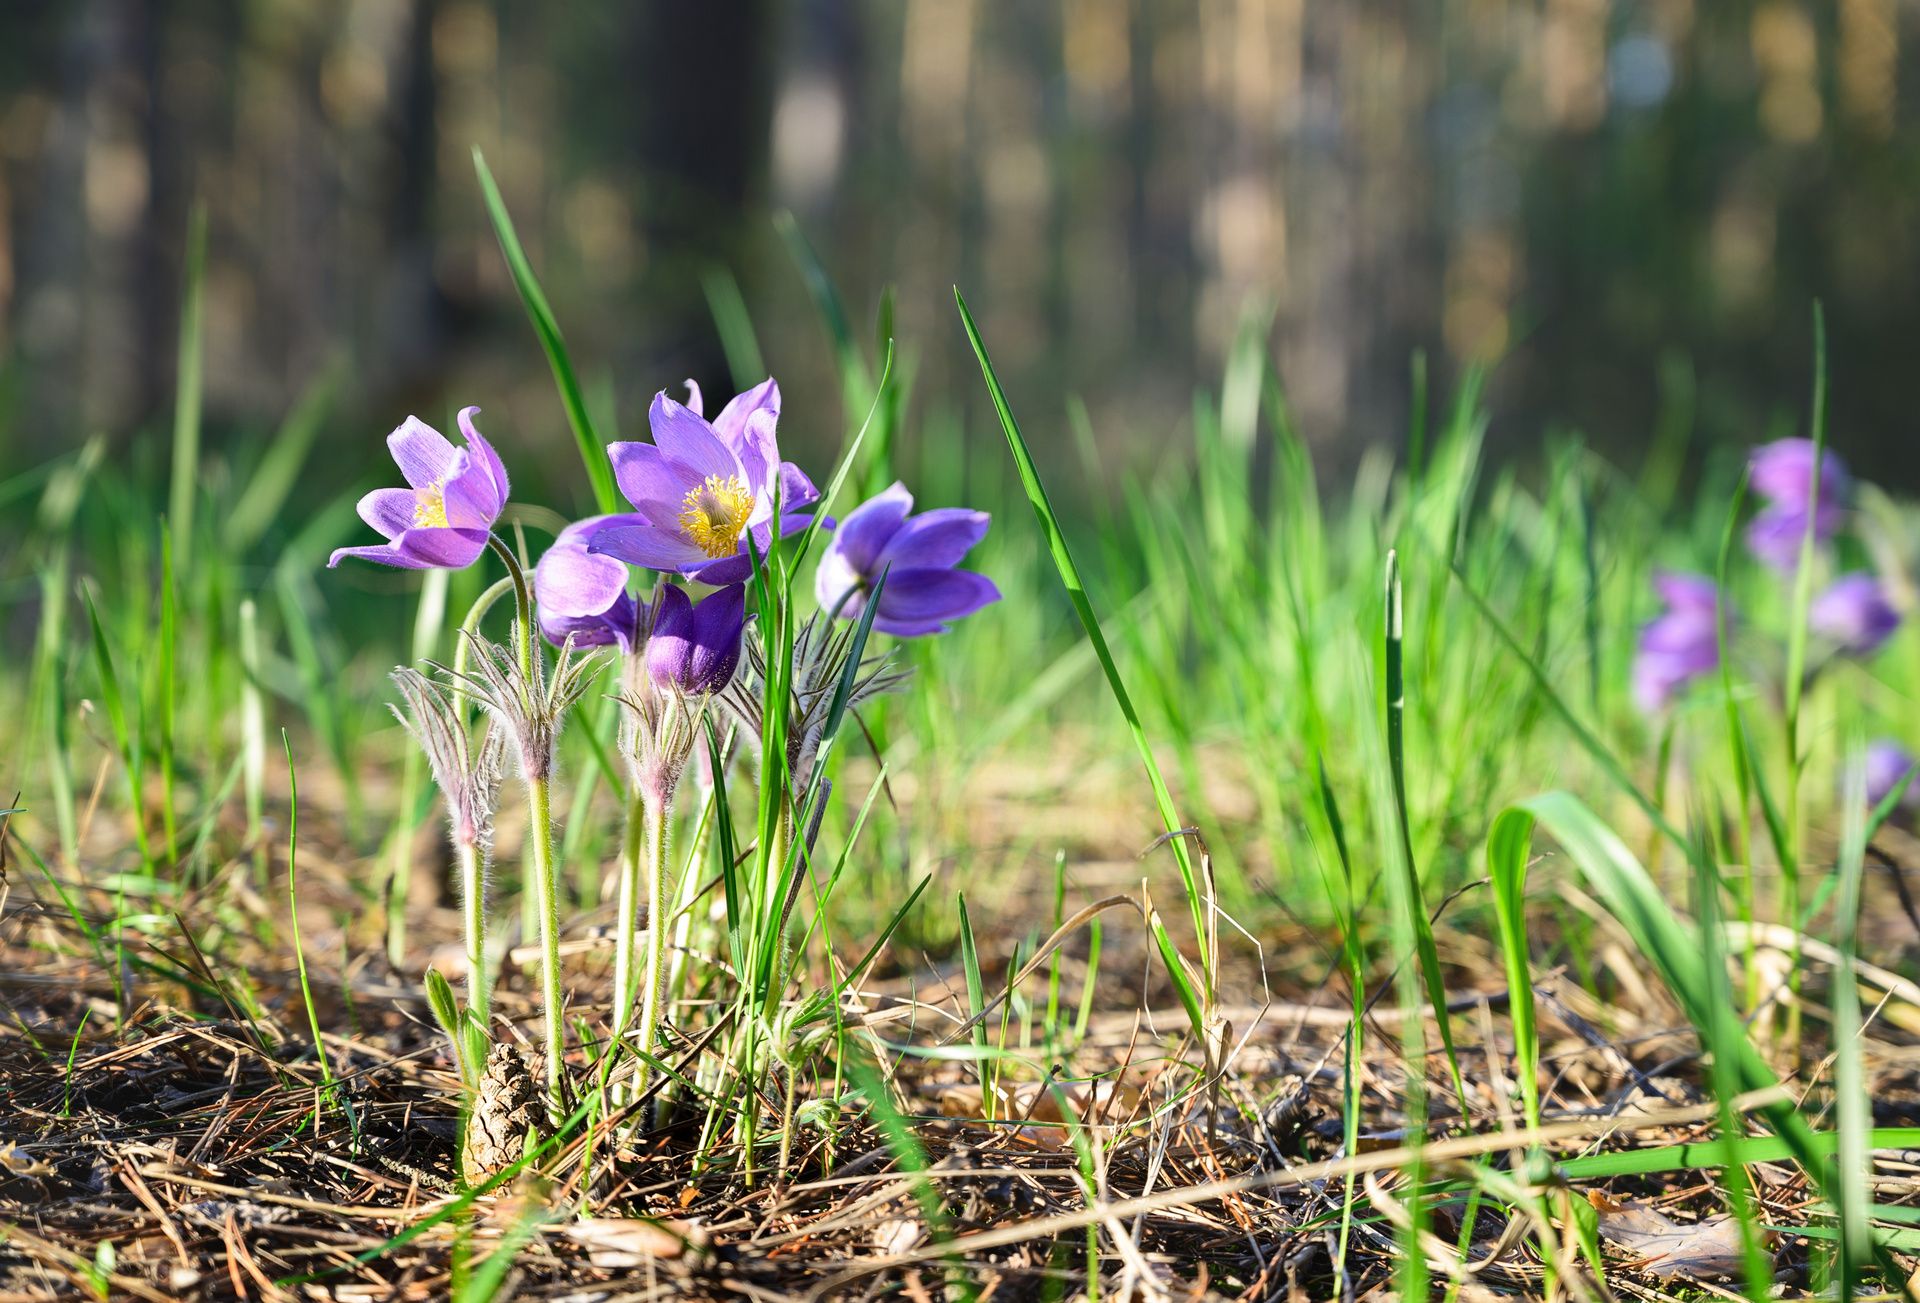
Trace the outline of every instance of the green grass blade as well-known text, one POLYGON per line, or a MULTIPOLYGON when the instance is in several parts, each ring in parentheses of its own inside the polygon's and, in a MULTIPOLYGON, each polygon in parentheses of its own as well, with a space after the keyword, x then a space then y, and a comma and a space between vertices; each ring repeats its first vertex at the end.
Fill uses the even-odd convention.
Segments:
POLYGON ((1495 820, 1487 841, 1487 860, 1500 943, 1504 957, 1510 995, 1510 1015, 1515 1048, 1515 1067, 1528 1126, 1540 1126, 1538 1078, 1539 1049, 1525 917, 1525 895, 1534 820, 1525 810, 1506 810, 1495 820))
POLYGON ((581 387, 556 320, 520 242, 503 199, 479 148, 473 150, 474 163, 486 208, 515 285, 554 375, 564 410, 585 467, 599 513, 612 513, 619 508, 612 468, 604 444, 595 430, 581 387))
MULTIPOLYGON (((1159 813, 1170 840, 1190 908, 1203 973, 1212 971, 1211 958, 1205 950, 1209 930, 1204 915, 1203 901, 1189 850, 1181 833, 1185 825, 1179 817, 1136 708, 1111 653, 1062 530, 1024 438, 1013 415, 983 341, 962 295, 955 289, 955 302, 1017 467, 1025 494, 1032 506, 1053 561, 1102 668, 1147 773, 1159 813)), ((1212 991, 1206 991, 1204 1004, 1211 1005, 1212 991)), ((1205 1026, 1195 1026, 1196 1033, 1206 1036, 1205 1026)), ((1174 969, 1176 984, 1183 980, 1174 969)))
POLYGON ((190 217, 184 269, 183 294, 178 345, 169 510, 176 560, 183 570, 191 571, 194 512, 199 482, 203 363, 203 294, 208 219, 203 205, 196 203, 190 217))
POLYGON ((707 302, 728 363, 730 377, 735 389, 743 392, 766 378, 767 373, 755 331, 737 280, 726 267, 715 265, 703 273, 702 282, 707 302))

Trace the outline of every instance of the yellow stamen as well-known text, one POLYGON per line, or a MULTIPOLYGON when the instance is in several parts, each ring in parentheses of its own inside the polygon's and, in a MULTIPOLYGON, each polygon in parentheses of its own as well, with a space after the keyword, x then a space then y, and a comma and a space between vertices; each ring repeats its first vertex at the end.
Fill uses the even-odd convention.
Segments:
POLYGON ((729 477, 708 476, 702 484, 688 491, 678 518, 683 531, 689 540, 709 557, 718 558, 733 555, 737 550, 741 532, 751 515, 754 507, 753 494, 743 479, 737 475, 729 477))
POLYGON ((447 517, 443 485, 436 483, 426 488, 415 490, 416 501, 413 518, 413 527, 447 527, 449 523, 447 517))

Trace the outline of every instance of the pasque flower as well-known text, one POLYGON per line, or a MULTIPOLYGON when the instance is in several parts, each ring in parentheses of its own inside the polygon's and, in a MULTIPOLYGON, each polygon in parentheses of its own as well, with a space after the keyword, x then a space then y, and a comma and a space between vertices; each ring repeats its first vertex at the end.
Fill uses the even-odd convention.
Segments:
MULTIPOLYGON (((1865 750, 1866 788, 1869 803, 1877 806, 1904 780, 1916 763, 1915 756, 1899 743, 1889 739, 1877 739, 1869 744, 1865 750)), ((1908 785, 1902 803, 1908 805, 1920 804, 1920 781, 1908 785)))
POLYGON ((1713 582, 1704 576, 1663 571, 1654 577, 1654 588, 1666 605, 1666 611, 1642 628, 1632 673, 1634 698, 1643 711, 1653 713, 1667 706, 1686 684, 1719 668, 1718 619, 1719 594, 1713 582))
POLYGON ((617 645, 623 653, 632 653, 637 644, 642 608, 627 591, 628 567, 614 557, 589 552, 588 541, 612 517, 597 516, 566 526, 535 567, 534 586, 538 623, 542 634, 557 647, 571 635, 575 646, 617 645))
POLYGON ((1767 565, 1787 573, 1797 569, 1801 549, 1808 530, 1810 504, 1815 541, 1824 542, 1840 530, 1852 481, 1842 461, 1830 451, 1821 457, 1812 440, 1793 438, 1774 441, 1755 449, 1750 462, 1750 485, 1767 503, 1748 526, 1746 537, 1750 550, 1767 565), (1818 497, 1814 502, 1816 464, 1819 476, 1818 497))
POLYGON ((731 682, 739 664, 745 620, 745 585, 731 584, 694 603, 683 589, 673 584, 662 584, 656 597, 651 630, 646 643, 646 667, 655 684, 668 685, 689 696, 704 696, 719 692, 731 682))
POLYGON ((710 424, 702 415, 699 388, 690 385, 690 404, 683 405, 660 392, 648 413, 654 442, 617 442, 608 447, 617 482, 635 511, 605 519, 590 540, 590 551, 653 570, 679 573, 716 586, 740 583, 752 573, 747 540, 764 556, 771 546, 775 495, 779 495, 782 536, 794 534, 812 523, 804 511, 819 500, 819 490, 797 466, 780 460, 775 433, 780 404, 778 385, 771 379, 734 398, 710 424))
POLYGON ((1813 600, 1809 613, 1810 626, 1817 632, 1839 645, 1842 651, 1865 657, 1878 649, 1898 628, 1901 618, 1890 602, 1882 586, 1874 576, 1858 571, 1841 576, 1813 600))
POLYGON ((1001 598, 998 589, 987 576, 955 568, 969 550, 983 538, 991 522, 988 513, 956 508, 938 509, 910 515, 914 498, 903 485, 897 482, 847 515, 816 570, 815 595, 822 609, 853 619, 862 614, 869 593, 885 573, 872 628, 900 637, 941 633, 957 620, 1001 598))
POLYGON ((508 498, 509 480, 499 456, 472 423, 478 407, 466 407, 457 418, 468 447, 456 448, 446 437, 412 416, 388 436, 388 446, 409 487, 374 490, 361 499, 357 508, 362 519, 389 541, 385 544, 341 548, 332 553, 328 565, 336 567, 343 558, 355 557, 395 567, 463 569, 478 558, 508 498))

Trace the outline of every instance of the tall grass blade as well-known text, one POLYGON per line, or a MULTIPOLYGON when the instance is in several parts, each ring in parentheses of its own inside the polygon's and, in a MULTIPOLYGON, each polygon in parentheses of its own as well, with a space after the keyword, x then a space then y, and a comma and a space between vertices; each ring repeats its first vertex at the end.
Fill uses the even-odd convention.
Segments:
POLYGON ((518 237, 509 212, 480 150, 475 146, 473 157, 483 199, 511 276, 551 368, 571 430, 582 459, 599 513, 612 513, 619 507, 611 463, 600 436, 596 433, 578 377, 569 356, 560 329, 518 237))
MULTIPOLYGON (((1182 833, 1185 825, 1179 817, 1140 718, 1110 650, 1054 510, 975 323, 959 290, 955 290, 956 305, 1017 467, 1022 486, 1035 513, 1050 554, 1124 718, 1149 779, 1155 801, 1176 860, 1191 913, 1203 973, 1212 972, 1212 957, 1205 952, 1209 929, 1192 858, 1182 833)), ((1192 1017, 1194 1008, 1211 1009, 1213 992, 1206 989, 1195 1002, 1182 965, 1169 970, 1192 1017)), ((1204 1043, 1209 1033, 1203 1024, 1194 1028, 1204 1043)), ((1159 939, 1163 952, 1172 948, 1170 938, 1159 939)))
POLYGON ((206 209, 197 202, 190 215, 185 256, 177 361, 169 512, 176 560, 183 570, 191 572, 194 512, 199 483, 203 363, 203 295, 207 232, 206 209))

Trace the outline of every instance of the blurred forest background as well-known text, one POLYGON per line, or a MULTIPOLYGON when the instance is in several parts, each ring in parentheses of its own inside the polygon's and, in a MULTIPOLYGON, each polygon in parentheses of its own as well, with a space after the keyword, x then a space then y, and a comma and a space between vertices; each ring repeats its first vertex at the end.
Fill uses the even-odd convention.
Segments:
MULTIPOLYGON (((916 402, 980 403, 949 292, 965 288, 1029 425, 1051 437, 1066 392, 1083 394, 1114 465, 1160 456, 1252 303, 1273 308, 1273 345, 1302 426, 1336 464, 1366 441, 1402 439, 1414 350, 1427 353, 1438 387, 1470 360, 1496 360, 1496 441, 1524 453, 1557 426, 1580 428, 1629 465, 1662 421, 1688 420, 1712 440, 1747 442, 1806 404, 1812 299, 1825 300, 1833 344, 1835 438, 1862 471, 1918 487, 1911 381, 1920 329, 1920 7, 1897 0, 1196 0, 571 0, 562 6, 459 0, 6 0, 0 14, 0 463, 25 465, 98 431, 160 465, 170 404, 188 213, 201 202, 209 221, 206 405, 211 445, 270 428, 329 365, 349 368, 329 425, 378 435, 410 409, 432 419, 476 401, 503 447, 548 440, 568 484, 579 478, 557 401, 485 220, 469 151, 485 150, 582 368, 617 399, 623 437, 638 434, 648 393, 691 375, 718 389, 727 377, 703 284, 715 266, 733 273, 788 399, 783 433, 818 452, 838 440, 840 399, 822 329, 770 217, 790 209, 836 278, 864 333, 884 286, 897 286, 897 332, 917 364, 916 402)), ((320 468, 348 484, 362 468, 347 457, 320 468)))

